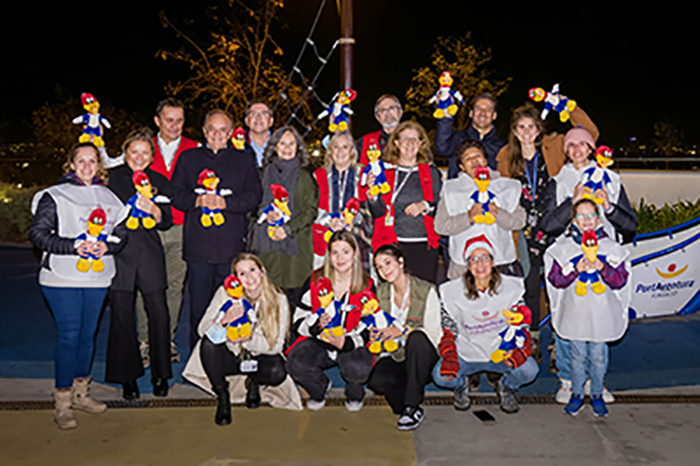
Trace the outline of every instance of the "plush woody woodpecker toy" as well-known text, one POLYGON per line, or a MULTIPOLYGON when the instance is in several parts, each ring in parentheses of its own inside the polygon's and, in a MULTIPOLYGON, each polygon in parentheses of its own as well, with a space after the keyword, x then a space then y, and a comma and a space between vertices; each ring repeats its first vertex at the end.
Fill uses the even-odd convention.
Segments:
MULTIPOLYGON (((358 215, 360 207, 360 203, 358 199, 353 197, 354 198, 349 199, 343 211, 341 212, 333 212, 329 214, 329 219, 343 219, 348 227, 351 227, 355 218, 358 215)), ((336 231, 329 226, 327 231, 324 234, 324 240, 328 243, 331 237, 336 231)))
POLYGON ((604 200, 594 195, 597 190, 605 188, 609 190, 609 187, 612 181, 607 168, 613 164, 613 152, 608 146, 601 146, 595 151, 596 165, 588 168, 582 173, 582 184, 584 191, 581 197, 583 199, 591 199, 597 204, 603 204, 604 200))
POLYGON ((317 117, 319 120, 329 115, 329 126, 328 128, 331 133, 338 131, 342 132, 347 130, 349 125, 347 115, 353 115, 353 112, 348 105, 356 98, 357 92, 351 89, 345 89, 339 93, 337 98, 334 103, 331 111, 326 110, 317 117))
POLYGON ((531 322, 531 312, 527 306, 515 305, 509 310, 503 309, 502 313, 508 323, 508 327, 499 333, 500 342, 498 348, 491 354, 490 359, 495 364, 502 362, 511 367, 519 367, 532 353, 532 349, 531 338, 528 329, 531 322))
POLYGON ((230 298, 226 300, 219 310, 220 319, 235 303, 240 302, 244 310, 243 314, 238 318, 229 323, 226 327, 226 333, 227 339, 233 342, 249 338, 254 330, 254 322, 252 318, 254 308, 250 303, 243 295, 243 287, 239 280, 235 275, 231 274, 224 281, 224 287, 230 298))
POLYGON ((385 194, 389 192, 391 188, 387 180, 385 171, 387 167, 380 159, 381 151, 376 148, 376 145, 370 145, 366 153, 368 158, 368 164, 363 170, 361 176, 361 186, 368 187, 368 196, 375 197, 380 194, 385 194), (368 185, 369 176, 371 173, 375 177, 373 185, 368 185))
POLYGON ((242 127, 238 127, 233 131, 231 140, 234 147, 238 150, 244 150, 246 141, 245 140, 245 131, 242 127))
POLYGON ((277 227, 280 227, 290 220, 291 216, 291 212, 289 206, 289 194, 285 187, 279 184, 272 184, 270 187, 273 197, 273 201, 263 209, 257 223, 261 224, 265 222, 269 213, 276 212, 282 216, 276 221, 268 224, 267 232, 269 237, 272 238, 277 227))
MULTIPOLYGON (((233 194, 230 189, 217 189, 220 179, 213 170, 208 169, 204 169, 200 174, 198 178, 198 186, 193 190, 197 195, 214 194, 223 197, 233 194)), ((224 225, 225 218, 219 209, 212 209, 202 206, 202 214, 200 218, 201 225, 205 228, 212 227, 212 223, 217 226, 224 225)))
POLYGON ((126 204, 132 208, 126 223, 126 227, 131 230, 136 230, 139 225, 139 218, 144 229, 149 230, 155 226, 156 222, 150 214, 138 208, 137 202, 140 195, 148 199, 152 199, 155 193, 155 188, 152 186, 148 177, 143 171, 139 170, 133 173, 132 178, 136 193, 130 197, 126 204))
POLYGON ((490 211, 490 205, 496 196, 488 188, 491 180, 489 171, 487 167, 478 167, 475 172, 474 181, 477 186, 477 191, 472 192, 468 206, 468 210, 472 206, 477 203, 482 205, 482 214, 475 216, 473 221, 476 223, 482 223, 488 225, 492 225, 495 221, 495 216, 490 211))
POLYGON ((464 105, 464 99, 460 93, 452 90, 451 87, 453 80, 451 73, 448 71, 443 71, 438 80, 440 84, 440 88, 436 93, 429 101, 429 103, 433 103, 437 101, 437 108, 432 116, 437 119, 441 119, 447 116, 454 116, 456 113, 458 108, 455 102, 455 99, 459 101, 461 105, 464 105))
POLYGON ((528 93, 529 97, 536 102, 545 101, 545 106, 541 116, 542 120, 546 119, 549 112, 552 109, 558 113, 559 113, 560 121, 565 122, 569 120, 570 114, 577 106, 576 102, 570 99, 563 97, 559 94, 559 85, 558 83, 553 86, 552 92, 547 92, 541 88, 531 88, 528 93))
POLYGON ((316 287, 319 308, 313 312, 320 317, 325 314, 329 316, 330 320, 323 328, 318 338, 334 336, 339 337, 343 336, 344 332, 342 321, 342 312, 341 314, 342 303, 335 299, 332 283, 328 277, 321 277, 317 282, 316 287))
POLYGON ((360 295, 359 300, 362 307, 362 322, 370 329, 381 330, 393 326, 402 332, 401 337, 392 339, 382 340, 377 339, 368 345, 369 351, 374 354, 379 354, 383 350, 390 353, 396 351, 399 347, 398 341, 409 331, 408 327, 402 326, 399 321, 390 314, 382 310, 374 293, 369 290, 364 290, 360 295))
MULTIPOLYGON (((570 260, 574 267, 585 257, 592 265, 598 260, 604 263, 606 262, 606 256, 597 254, 599 248, 597 235, 595 231, 588 230, 582 233, 581 246, 583 253, 570 260)), ((598 270, 581 271, 575 285, 575 294, 582 297, 587 294, 587 284, 590 284, 592 291, 597 294, 601 294, 605 292, 607 288, 605 284, 601 281, 598 270)))
MULTIPOLYGON (((106 242, 108 236, 102 233, 105 227, 107 219, 105 211, 98 207, 91 212, 88 218, 87 225, 87 231, 82 233, 76 238, 75 243, 76 248, 80 246, 84 241, 97 242, 101 241, 106 242)), ((87 273, 91 268, 93 272, 101 273, 105 267, 101 258, 97 258, 91 253, 81 254, 76 265, 77 270, 83 273, 87 273)))
POLYGON ((111 125, 108 120, 99 114, 99 110, 100 104, 92 94, 86 93, 81 94, 81 101, 87 113, 81 116, 76 117, 73 121, 74 124, 83 124, 83 131, 78 140, 81 143, 91 142, 97 147, 104 147, 103 134, 101 125, 111 129, 111 125))

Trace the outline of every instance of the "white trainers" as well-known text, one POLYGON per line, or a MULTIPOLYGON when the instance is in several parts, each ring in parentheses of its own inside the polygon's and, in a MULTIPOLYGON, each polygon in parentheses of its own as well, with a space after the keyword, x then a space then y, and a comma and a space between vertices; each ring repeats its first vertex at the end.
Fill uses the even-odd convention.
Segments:
POLYGON ((358 412, 362 409, 363 405, 363 400, 357 401, 346 400, 345 405, 346 409, 350 412, 358 412))
MULTIPOLYGON (((615 398, 614 397, 610 391, 604 386, 602 394, 603 401, 606 403, 614 403, 615 398)), ((590 396, 591 385, 591 381, 589 378, 584 385, 584 395, 586 395, 590 396)))
POLYGON ((560 379, 560 386, 555 398, 556 402, 560 404, 568 404, 570 400, 572 393, 572 382, 569 380, 564 380, 560 379))
POLYGON ((325 399, 328 394, 332 388, 332 382, 330 379, 323 399, 319 401, 311 399, 307 400, 306 405, 309 410, 313 411, 317 411, 321 409, 325 406, 325 399))

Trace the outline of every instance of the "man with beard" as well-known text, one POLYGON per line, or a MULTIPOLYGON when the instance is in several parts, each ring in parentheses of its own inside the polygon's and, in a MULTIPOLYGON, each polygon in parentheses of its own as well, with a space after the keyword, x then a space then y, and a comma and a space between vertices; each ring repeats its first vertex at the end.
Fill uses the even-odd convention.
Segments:
POLYGON ((383 153, 388 140, 393 131, 400 122, 403 112, 401 103, 397 97, 391 94, 384 94, 377 99, 374 108, 375 117, 381 126, 381 130, 369 133, 359 138, 356 144, 358 153, 360 154, 359 162, 363 165, 367 165, 368 159, 366 152, 374 147, 383 153))

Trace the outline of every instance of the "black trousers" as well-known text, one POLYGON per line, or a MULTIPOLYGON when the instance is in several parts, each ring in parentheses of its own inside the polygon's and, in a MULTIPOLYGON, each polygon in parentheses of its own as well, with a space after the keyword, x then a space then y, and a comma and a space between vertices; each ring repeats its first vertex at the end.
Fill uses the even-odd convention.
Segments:
MULTIPOLYGON (((114 383, 125 383, 136 379, 144 375, 144 370, 139 348, 135 318, 135 306, 136 292, 110 290, 111 315, 107 355, 105 380, 114 383)), ((143 294, 144 305, 148 318, 148 337, 150 350, 151 370, 152 377, 168 379, 172 377, 171 359, 170 320, 166 302, 165 289, 143 294)))
POLYGON ((214 264, 194 262, 188 262, 187 278, 190 295, 190 331, 189 340, 191 350, 199 340, 198 326, 212 298, 217 287, 223 284, 224 279, 230 274, 231 270, 230 263, 214 264))
POLYGON ((200 348, 200 358, 208 378, 213 387, 220 387, 226 385, 225 377, 229 375, 246 375, 260 385, 279 386, 285 379, 287 374, 285 369, 284 358, 280 355, 259 355, 251 357, 258 362, 258 368, 256 372, 242 373, 240 369, 240 358, 228 350, 225 343, 215 344, 205 336, 202 340, 200 348))
POLYGON ((308 392, 312 400, 320 401, 324 399, 329 382, 324 370, 331 368, 337 364, 341 375, 346 383, 345 392, 346 398, 350 401, 361 401, 364 396, 364 386, 372 369, 372 356, 364 346, 348 352, 338 352, 336 361, 330 358, 327 349, 313 338, 309 338, 295 345, 288 356, 287 370, 294 380, 308 392))
POLYGON ((399 242, 405 259, 405 267, 408 272, 415 276, 431 283, 436 284, 437 278, 438 263, 439 257, 439 248, 429 249, 427 242, 399 242))
POLYGON ((408 337, 406 344, 406 359, 399 363, 390 357, 383 357, 376 362, 369 379, 368 387, 378 394, 384 395, 393 412, 400 415, 407 406, 416 407, 422 403, 424 398, 424 388, 431 380, 431 373, 439 358, 437 353, 432 343, 422 331, 413 331, 408 337))
POLYGON ((541 269, 542 265, 542 259, 541 255, 537 255, 529 254, 530 266, 530 270, 528 275, 525 280, 525 286, 526 290, 525 297, 525 301, 531 312, 532 323, 529 330, 534 331, 539 330, 540 314, 540 301, 542 281, 541 269))

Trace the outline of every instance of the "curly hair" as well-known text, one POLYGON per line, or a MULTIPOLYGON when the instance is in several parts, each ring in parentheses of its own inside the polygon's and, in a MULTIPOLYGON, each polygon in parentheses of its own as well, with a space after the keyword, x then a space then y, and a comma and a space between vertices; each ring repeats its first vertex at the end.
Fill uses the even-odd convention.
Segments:
POLYGON ((297 146, 296 156, 301 160, 301 166, 304 167, 308 166, 310 157, 305 144, 301 136, 295 128, 291 126, 283 126, 274 132, 268 141, 264 154, 263 163, 263 167, 267 167, 277 155, 276 149, 277 145, 284 135, 289 132, 294 136, 297 146))

